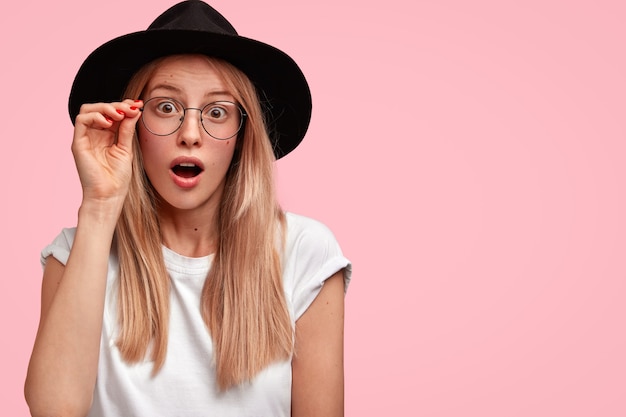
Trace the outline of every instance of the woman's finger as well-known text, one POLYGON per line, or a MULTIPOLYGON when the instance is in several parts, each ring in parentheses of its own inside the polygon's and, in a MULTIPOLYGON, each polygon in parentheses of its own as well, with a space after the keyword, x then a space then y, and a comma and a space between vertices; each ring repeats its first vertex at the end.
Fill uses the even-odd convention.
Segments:
POLYGON ((113 125, 114 121, 109 115, 98 112, 91 112, 87 113, 79 113, 76 118, 75 125, 76 129, 80 131, 86 129, 92 128, 97 129, 108 129, 113 125))
POLYGON ((120 147, 129 151, 129 153, 132 149, 133 139, 135 132, 135 126, 141 115, 140 109, 143 103, 139 100, 125 100, 123 104, 124 106, 117 109, 123 111, 124 115, 122 120, 120 122, 118 130, 118 136, 117 143, 120 147))

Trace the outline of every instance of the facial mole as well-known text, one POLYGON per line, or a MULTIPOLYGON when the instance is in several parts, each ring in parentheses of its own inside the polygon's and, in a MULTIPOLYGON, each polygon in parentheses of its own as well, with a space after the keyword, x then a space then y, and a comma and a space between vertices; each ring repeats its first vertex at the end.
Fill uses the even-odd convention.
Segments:
POLYGON ((198 229, 196 228, 194 228, 194 231, 198 231, 198 229))

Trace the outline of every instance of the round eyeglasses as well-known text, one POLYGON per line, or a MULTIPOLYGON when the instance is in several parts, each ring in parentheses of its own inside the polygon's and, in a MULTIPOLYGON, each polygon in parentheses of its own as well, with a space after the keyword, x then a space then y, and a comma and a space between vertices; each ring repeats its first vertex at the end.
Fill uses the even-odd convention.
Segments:
POLYGON ((216 101, 208 104, 202 108, 185 108, 181 102, 172 98, 164 97, 153 97, 146 101, 141 109, 142 113, 141 119, 146 129, 153 134, 159 136, 166 136, 174 133, 182 126, 187 110, 196 110, 200 112, 200 121, 205 131, 212 137, 219 140, 229 139, 238 134, 244 124, 247 114, 238 104, 228 101, 216 101))

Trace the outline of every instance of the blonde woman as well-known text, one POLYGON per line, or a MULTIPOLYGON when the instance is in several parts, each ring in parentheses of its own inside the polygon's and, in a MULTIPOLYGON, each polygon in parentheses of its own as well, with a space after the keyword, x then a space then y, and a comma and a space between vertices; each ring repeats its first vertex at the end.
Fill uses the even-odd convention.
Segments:
POLYGON ((71 90, 69 108, 75 128, 72 148, 83 190, 76 228, 65 229, 41 254, 44 267, 40 323, 29 367, 24 393, 33 416, 343 416, 343 299, 351 267, 328 228, 313 220, 281 211, 275 199, 272 171, 273 162, 293 150, 303 138, 310 120, 311 102, 308 86, 299 68, 286 54, 264 43, 239 36, 223 16, 202 1, 193 0, 177 4, 158 17, 148 29, 114 39, 94 51, 81 66, 71 90))

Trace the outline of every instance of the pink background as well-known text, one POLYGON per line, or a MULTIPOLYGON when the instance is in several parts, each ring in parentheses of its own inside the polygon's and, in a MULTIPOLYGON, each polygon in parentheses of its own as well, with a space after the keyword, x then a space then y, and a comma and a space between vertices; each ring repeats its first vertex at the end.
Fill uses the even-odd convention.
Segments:
MULTIPOLYGON (((315 98, 311 131, 300 148, 278 164, 278 183, 284 208, 322 220, 332 228, 354 264, 354 277, 346 301, 346 415, 351 416, 626 416, 626 256, 626 144, 625 140, 626 66, 626 7, 622 1, 486 1, 363 1, 213 1, 243 35, 269 42, 291 54, 307 75, 315 98)), ((2 337, 0 362, 0 416, 27 416, 21 388, 38 320, 40 279, 39 250, 65 226, 74 225, 81 192, 70 152, 72 128, 66 111, 67 95, 76 70, 90 51, 113 37, 145 28, 171 1, 62 1, 4 2, 0 9, 1 77, 2 202, 0 219, 3 238, 0 319, 2 337)))

